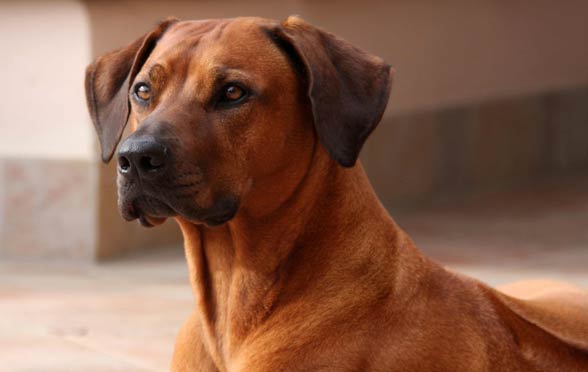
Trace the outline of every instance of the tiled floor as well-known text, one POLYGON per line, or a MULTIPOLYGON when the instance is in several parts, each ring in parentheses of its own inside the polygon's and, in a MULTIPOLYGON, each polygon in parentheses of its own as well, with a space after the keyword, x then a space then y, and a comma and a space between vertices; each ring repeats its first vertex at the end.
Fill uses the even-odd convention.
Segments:
MULTIPOLYGON (((193 303, 181 249, 174 247, 164 252, 150 253, 138 258, 97 265, 86 265, 74 263, 20 262, 0 262, 0 372, 58 372, 167 371, 176 331, 190 311, 193 303)), ((567 280, 588 287, 588 178, 563 181, 559 180, 504 193, 486 194, 451 203, 438 203, 425 210, 393 213, 397 220, 413 237, 422 249, 448 266, 496 285, 515 280, 541 277, 567 280)))
POLYGON ((153 255, 144 259, 97 265, 62 264, 48 263, 3 263, 0 267, 0 371, 61 372, 106 372, 163 371, 167 370, 177 330, 189 313, 193 302, 187 278, 187 272, 181 255, 175 254, 153 255))

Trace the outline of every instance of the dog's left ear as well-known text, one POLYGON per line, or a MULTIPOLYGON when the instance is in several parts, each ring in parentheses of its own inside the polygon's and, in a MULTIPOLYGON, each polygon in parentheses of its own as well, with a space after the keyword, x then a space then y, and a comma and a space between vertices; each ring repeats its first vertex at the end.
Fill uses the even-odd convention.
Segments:
POLYGON ((319 139, 331 157, 344 167, 351 167, 355 164, 364 142, 380 121, 387 104, 394 70, 380 58, 364 52, 332 34, 311 25, 296 16, 291 16, 280 25, 270 30, 270 35, 282 50, 291 58, 295 65, 299 65, 306 81, 309 99, 311 103, 315 129, 319 139))
POLYGON ((129 86, 155 46, 158 40, 169 26, 178 20, 171 18, 163 21, 152 31, 142 36, 127 46, 99 57, 96 61, 88 66, 86 70, 85 85, 87 105, 100 142, 102 160, 107 163, 111 158, 125 128, 129 115, 129 103, 128 98, 129 86))

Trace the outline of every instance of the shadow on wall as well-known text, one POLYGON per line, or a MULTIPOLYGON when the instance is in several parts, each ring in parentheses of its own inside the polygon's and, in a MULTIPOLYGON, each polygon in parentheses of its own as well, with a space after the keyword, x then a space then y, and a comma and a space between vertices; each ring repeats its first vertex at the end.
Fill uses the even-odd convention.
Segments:
POLYGON ((588 168, 588 86, 564 91, 490 101, 483 103, 395 116, 384 120, 371 138, 363 153, 362 160, 374 187, 387 208, 423 205, 433 198, 459 196, 463 194, 497 188, 508 188, 520 184, 528 183, 539 178, 558 176, 563 173, 585 172, 588 168))

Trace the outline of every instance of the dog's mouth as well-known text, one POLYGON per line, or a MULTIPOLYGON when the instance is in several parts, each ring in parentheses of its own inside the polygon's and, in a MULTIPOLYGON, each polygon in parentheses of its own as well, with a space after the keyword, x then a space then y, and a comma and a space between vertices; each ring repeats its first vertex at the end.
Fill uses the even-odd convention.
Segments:
POLYGON ((123 196, 119 196, 119 208, 123 218, 128 221, 138 220, 141 225, 145 227, 153 227, 163 224, 168 217, 171 217, 177 214, 172 208, 165 203, 155 198, 143 196, 141 196, 134 198, 130 198, 123 196))
POLYGON ((160 198, 137 193, 124 193, 119 191, 119 209, 123 218, 128 221, 138 220, 141 225, 148 228, 158 226, 165 222, 167 218, 179 216, 195 224, 204 224, 211 227, 221 225, 227 222, 233 218, 239 208, 239 204, 237 198, 230 196, 221 197, 210 208, 200 208, 194 205, 193 201, 185 198, 178 200, 164 200, 160 198))
POLYGON ((153 227, 158 226, 165 222, 166 218, 164 217, 154 217, 146 215, 141 215, 140 214, 139 219, 140 224, 144 227, 153 227))

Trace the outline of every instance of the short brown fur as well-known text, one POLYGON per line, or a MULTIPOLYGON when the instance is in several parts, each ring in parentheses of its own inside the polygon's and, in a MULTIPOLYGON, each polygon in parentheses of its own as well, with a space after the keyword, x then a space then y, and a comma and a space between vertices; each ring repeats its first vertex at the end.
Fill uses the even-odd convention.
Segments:
MULTIPOLYGON (((193 22, 168 21, 156 30, 156 43, 133 77, 129 57, 112 65, 121 52, 104 56, 88 69, 87 94, 92 115, 113 118, 113 138, 101 138, 106 160, 124 125, 120 112, 105 112, 128 107, 126 92, 122 103, 111 93, 97 102, 92 81, 104 80, 110 86, 132 85, 132 81, 149 80, 155 95, 149 106, 130 105, 130 120, 134 134, 171 138, 175 159, 173 172, 164 183, 143 185, 142 191, 119 177, 119 194, 122 214, 129 205, 136 206, 129 195, 153 188, 151 196, 174 212, 149 211, 154 201, 142 206, 146 224, 156 225, 166 217, 174 217, 183 231, 190 280, 196 300, 194 311, 179 334, 171 368, 178 371, 588 371, 588 294, 570 287, 543 294, 527 285, 506 288, 506 292, 527 297, 519 300, 471 279, 448 271, 425 257, 390 217, 377 198, 360 163, 355 164, 361 145, 380 119, 387 102, 393 71, 382 61, 293 16, 281 24, 255 18, 193 22), (250 102, 224 111, 210 103, 218 76, 228 73, 245 80, 255 92, 250 102), (228 222, 212 227, 210 218, 227 195, 238 202, 238 211, 228 222), (98 72, 108 64, 110 74, 98 72), (189 197, 179 198, 180 190, 189 197)), ((153 32, 123 50, 123 55, 141 54, 141 40, 153 38, 153 32)))

